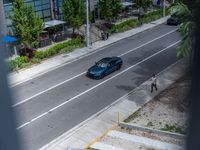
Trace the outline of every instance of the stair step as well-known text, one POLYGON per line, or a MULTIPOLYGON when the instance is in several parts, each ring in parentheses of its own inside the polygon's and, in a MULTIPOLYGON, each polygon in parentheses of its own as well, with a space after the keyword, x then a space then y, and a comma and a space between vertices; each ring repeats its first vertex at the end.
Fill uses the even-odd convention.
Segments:
POLYGON ((94 148, 100 150, 126 150, 124 149, 110 145, 98 142, 96 142, 93 146, 92 144, 92 148, 94 148))
POLYGON ((177 145, 169 143, 163 142, 156 140, 144 137, 133 135, 130 134, 117 131, 111 131, 106 135, 116 138, 118 138, 130 141, 137 143, 139 143, 143 144, 147 146, 154 147, 166 150, 184 150, 184 147, 177 145))

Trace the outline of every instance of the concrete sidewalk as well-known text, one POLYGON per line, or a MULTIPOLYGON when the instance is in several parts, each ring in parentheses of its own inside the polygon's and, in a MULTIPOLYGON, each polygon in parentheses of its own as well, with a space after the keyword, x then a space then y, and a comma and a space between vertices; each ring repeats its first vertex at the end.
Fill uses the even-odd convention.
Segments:
POLYGON ((152 28, 157 26, 167 21, 168 16, 166 17, 165 17, 155 21, 148 24, 145 24, 140 27, 135 28, 131 30, 121 33, 113 34, 115 35, 110 36, 108 40, 104 41, 100 41, 93 43, 92 47, 91 49, 86 47, 79 49, 77 49, 71 53, 63 54, 53 57, 41 62, 41 64, 36 65, 31 67, 31 68, 19 70, 18 72, 13 72, 8 75, 9 84, 12 86, 18 84, 36 77, 40 75, 55 69, 73 61, 80 58, 92 53, 92 52, 99 51, 105 47, 116 42, 125 38, 127 38, 136 34, 152 28))
POLYGON ((149 101, 155 96, 165 89, 186 73, 189 65, 188 61, 189 60, 185 58, 180 60, 174 64, 170 66, 161 72, 157 75, 158 81, 158 85, 159 91, 152 93, 150 93, 150 79, 129 93, 117 100, 112 104, 108 106, 88 119, 56 139, 40 149, 41 150, 65 150, 69 147, 77 148, 82 149, 88 144, 95 139, 103 134, 107 130, 112 126, 117 123, 117 115, 119 111, 121 114, 121 121, 122 121, 134 112, 136 111, 149 101))

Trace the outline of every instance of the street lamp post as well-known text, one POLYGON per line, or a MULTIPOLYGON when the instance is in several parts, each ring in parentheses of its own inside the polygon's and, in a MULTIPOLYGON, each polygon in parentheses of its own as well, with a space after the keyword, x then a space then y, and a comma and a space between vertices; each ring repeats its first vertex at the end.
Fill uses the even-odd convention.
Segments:
POLYGON ((89 22, 89 0, 86 0, 86 43, 87 47, 91 48, 89 47, 91 47, 90 44, 90 37, 89 28, 90 28, 89 25, 90 27, 89 22))

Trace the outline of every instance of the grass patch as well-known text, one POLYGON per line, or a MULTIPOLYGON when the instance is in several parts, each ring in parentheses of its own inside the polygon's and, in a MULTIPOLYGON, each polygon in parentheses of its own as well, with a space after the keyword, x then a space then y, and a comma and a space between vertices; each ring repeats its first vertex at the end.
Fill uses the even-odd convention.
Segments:
POLYGON ((148 122, 147 125, 147 127, 151 127, 154 126, 152 122, 148 122))
POLYGON ((125 123, 129 123, 130 122, 136 118, 140 116, 139 110, 137 111, 132 114, 126 119, 124 121, 125 123))
POLYGON ((160 129, 161 130, 171 132, 180 133, 181 134, 185 134, 185 132, 184 127, 176 125, 170 125, 166 124, 165 127, 160 129))

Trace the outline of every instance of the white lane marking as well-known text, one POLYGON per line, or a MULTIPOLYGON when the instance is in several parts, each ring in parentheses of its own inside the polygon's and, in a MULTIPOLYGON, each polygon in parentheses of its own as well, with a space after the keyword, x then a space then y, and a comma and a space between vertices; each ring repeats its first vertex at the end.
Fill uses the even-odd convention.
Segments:
POLYGON ((50 112, 52 112, 57 109, 70 102, 75 99, 96 88, 105 83, 122 74, 126 72, 136 66, 144 62, 153 57, 170 48, 174 46, 180 42, 182 40, 180 40, 176 42, 163 49, 158 52, 157 52, 150 56, 135 64, 131 66, 119 73, 109 78, 98 84, 83 92, 70 99, 69 100, 62 103, 55 107, 54 107, 48 111, 47 111, 35 118, 23 124, 16 128, 18 129, 18 130, 35 121, 39 119, 44 116, 45 116, 50 112))
POLYGON ((165 34, 154 39, 143 44, 139 46, 124 53, 118 56, 120 57, 125 55, 140 48, 153 42, 159 39, 164 37, 165 36, 170 34, 178 30, 176 29, 173 30, 165 34))
POLYGON ((86 72, 87 71, 83 72, 71 78, 64 81, 49 88, 47 88, 47 89, 32 96, 17 103, 11 106, 14 107, 15 107, 30 100, 31 99, 36 97, 40 95, 53 89, 65 83, 78 77, 86 73, 86 72))
MULTIPOLYGON (((46 89, 46 90, 40 92, 30 97, 20 101, 20 102, 17 103, 12 105, 12 107, 15 107, 28 101, 42 94, 44 94, 44 93, 49 91, 61 85, 74 79, 86 73, 86 71, 83 72, 75 76, 60 83, 51 87, 46 89)), ((163 34, 163 35, 156 38, 141 45, 122 54, 118 56, 120 57, 125 55, 138 49, 155 41, 164 37, 165 36, 170 34, 178 30, 176 29, 173 30, 165 34, 163 34)))

